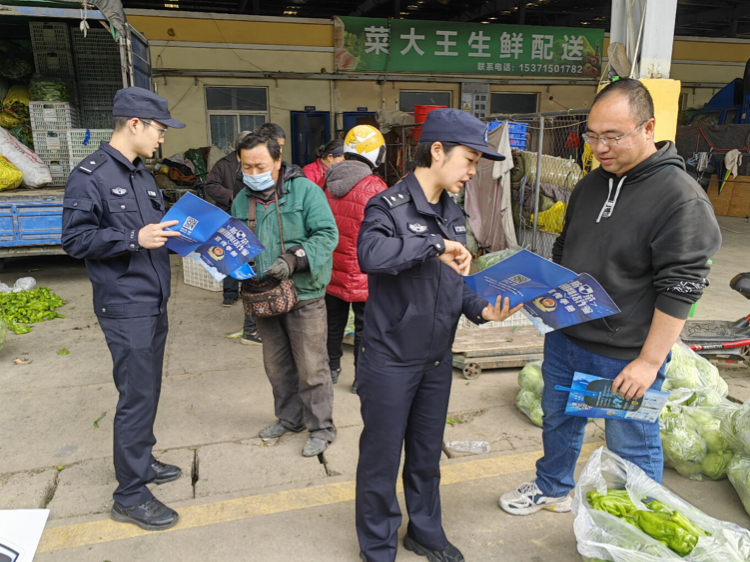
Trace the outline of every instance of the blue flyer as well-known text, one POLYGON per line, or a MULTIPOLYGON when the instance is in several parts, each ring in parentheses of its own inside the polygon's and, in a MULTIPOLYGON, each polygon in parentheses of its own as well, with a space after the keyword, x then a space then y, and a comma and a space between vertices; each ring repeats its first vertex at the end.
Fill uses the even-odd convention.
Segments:
POLYGON ((162 222, 176 220, 180 223, 167 229, 180 232, 181 236, 167 239, 166 247, 184 257, 193 254, 216 279, 220 280, 229 275, 237 279, 247 279, 256 276, 249 262, 266 249, 242 221, 231 217, 224 211, 188 192, 176 202, 163 218, 162 222))
POLYGON ((565 412, 569 415, 588 418, 613 419, 651 423, 657 421, 660 413, 669 398, 669 393, 652 390, 648 390, 641 399, 627 399, 612 393, 612 380, 577 372, 575 372, 571 388, 555 385, 556 390, 569 393, 565 412))
POLYGON ((541 296, 525 304, 523 311, 542 334, 577 324, 617 314, 620 310, 611 298, 596 280, 591 276, 584 273, 541 296))
POLYGON ((576 273, 552 262, 525 249, 524 249, 509 257, 478 273, 465 277, 464 280, 471 289, 494 305, 498 296, 509 297, 511 307, 531 301, 546 294, 563 283, 569 282, 576 278, 576 273))

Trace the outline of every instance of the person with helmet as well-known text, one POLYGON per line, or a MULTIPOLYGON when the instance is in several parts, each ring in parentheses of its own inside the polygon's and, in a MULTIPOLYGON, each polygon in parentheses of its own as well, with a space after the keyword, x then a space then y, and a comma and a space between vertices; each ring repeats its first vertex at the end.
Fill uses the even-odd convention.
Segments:
POLYGON ((355 343, 354 352, 355 380, 351 391, 356 393, 356 370, 359 348, 361 344, 365 305, 368 295, 367 276, 361 272, 357 257, 357 240, 364 215, 365 207, 370 198, 388 188, 385 182, 373 172, 383 161, 386 149, 383 135, 374 127, 360 124, 349 131, 344 142, 340 141, 343 161, 330 166, 324 178, 324 185, 330 206, 339 229, 339 243, 333 255, 333 268, 331 281, 326 290, 326 301, 328 325, 328 336, 327 345, 333 385, 337 383, 341 371, 342 343, 350 309, 354 312, 355 343))
POLYGON ((487 144, 487 125, 465 112, 454 109, 437 109, 428 114, 415 156, 414 171, 392 187, 369 200, 358 240, 358 257, 361 270, 368 274, 369 295, 357 368, 357 378, 364 428, 361 435, 356 484, 356 524, 362 559, 367 562, 393 562, 396 557, 401 516, 396 493, 401 451, 405 447, 403 482, 409 521, 403 547, 434 562, 461 562, 465 558, 448 540, 442 526, 439 488, 442 445, 452 377, 452 343, 461 313, 475 323, 504 320, 522 308, 510 309, 508 299, 491 304, 468 288, 462 277, 468 273, 472 257, 464 246, 466 239, 466 216, 448 195, 457 193, 476 173, 476 166, 481 157, 497 161, 505 158, 487 144))
POLYGON ((316 152, 317 158, 315 161, 303 167, 303 171, 306 177, 324 189, 326 172, 329 167, 344 160, 344 142, 339 139, 334 139, 325 144, 320 146, 316 152))

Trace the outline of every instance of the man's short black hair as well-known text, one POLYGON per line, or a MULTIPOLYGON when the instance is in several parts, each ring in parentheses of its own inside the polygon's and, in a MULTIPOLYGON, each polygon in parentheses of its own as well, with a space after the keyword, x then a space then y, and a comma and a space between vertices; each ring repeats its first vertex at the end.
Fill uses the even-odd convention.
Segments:
POLYGON ((276 139, 270 136, 255 132, 256 133, 251 133, 242 139, 238 146, 237 150, 240 155, 243 149, 252 149, 260 145, 265 145, 270 155, 275 162, 281 158, 281 149, 276 139))
MULTIPOLYGON (((432 160, 431 149, 434 142, 420 142, 417 147, 414 159, 413 166, 415 168, 420 167, 429 168, 432 164, 432 160)), ((450 154, 459 144, 457 143, 441 142, 446 155, 450 154)))
POLYGON ((264 124, 258 129, 257 133, 267 135, 275 140, 282 139, 287 139, 286 134, 284 130, 277 124, 268 122, 264 124))
POLYGON ((118 131, 126 127, 128 122, 132 117, 115 116, 113 119, 113 127, 114 131, 118 131))
POLYGON ((653 100, 647 88, 639 81, 635 79, 621 79, 611 83, 598 93, 595 98, 592 106, 601 100, 616 94, 627 96, 632 118, 635 124, 640 124, 650 119, 654 118, 654 105, 653 100))

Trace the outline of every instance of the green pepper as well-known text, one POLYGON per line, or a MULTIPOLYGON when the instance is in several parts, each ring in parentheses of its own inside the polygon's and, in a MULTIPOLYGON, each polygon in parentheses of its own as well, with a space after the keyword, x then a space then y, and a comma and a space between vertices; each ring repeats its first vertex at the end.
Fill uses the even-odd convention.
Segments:
POLYGON ((657 500, 654 500, 645 504, 645 505, 655 512, 661 512, 671 514, 672 510, 667 506, 663 503, 657 500))
POLYGON ((696 525, 689 519, 681 513, 676 510, 672 514, 671 519, 673 522, 681 526, 689 532, 699 537, 704 536, 702 537, 712 536, 710 533, 702 529, 696 525))
POLYGON ((587 493, 587 500, 593 509, 606 512, 618 517, 628 514, 636 510, 636 507, 631 500, 627 492, 623 490, 611 490, 605 495, 601 494, 595 491, 587 493))
POLYGON ((679 524, 668 519, 669 515, 664 513, 638 510, 633 513, 641 530, 656 540, 662 542, 677 554, 683 557, 689 555, 698 543, 698 536, 687 530, 679 524))

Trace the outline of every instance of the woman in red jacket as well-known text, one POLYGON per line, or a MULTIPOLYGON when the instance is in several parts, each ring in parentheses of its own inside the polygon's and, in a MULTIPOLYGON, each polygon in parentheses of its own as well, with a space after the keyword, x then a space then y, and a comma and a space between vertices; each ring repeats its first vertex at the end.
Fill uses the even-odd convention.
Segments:
POLYGON ((339 139, 335 139, 318 148, 316 153, 317 159, 303 168, 304 175, 323 189, 324 187, 327 168, 344 160, 344 142, 339 139))
POLYGON ((342 343, 351 305, 355 316, 355 381, 351 391, 356 393, 356 368, 358 353, 361 345, 365 305, 368 295, 367 275, 361 272, 357 256, 357 241, 367 202, 373 196, 387 189, 386 183, 372 172, 383 162, 385 155, 385 140, 378 130, 368 125, 359 125, 350 130, 346 137, 343 148, 345 160, 330 167, 325 177, 325 190, 339 230, 339 243, 333 254, 333 264, 332 279, 326 290, 326 302, 328 314, 328 352, 333 383, 337 383, 341 371, 342 343))

